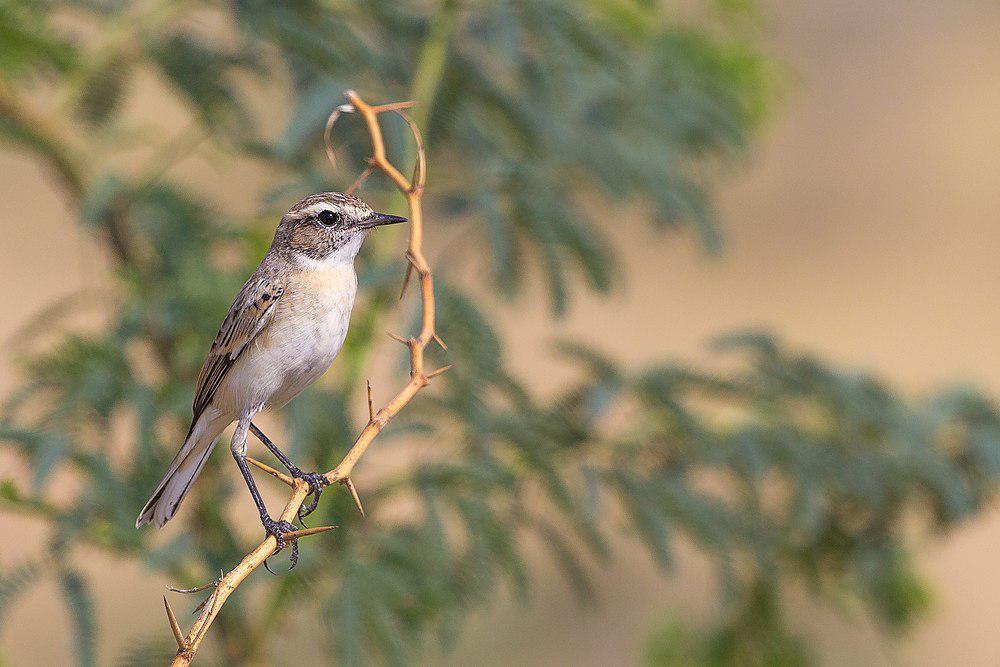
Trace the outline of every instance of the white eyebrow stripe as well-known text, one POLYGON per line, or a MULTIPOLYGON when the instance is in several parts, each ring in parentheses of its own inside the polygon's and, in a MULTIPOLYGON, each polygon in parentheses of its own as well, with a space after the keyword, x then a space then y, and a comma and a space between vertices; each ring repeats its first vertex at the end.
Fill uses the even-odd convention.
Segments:
POLYGON ((300 218, 310 217, 319 213, 324 210, 328 210, 332 209, 332 205, 328 202, 321 202, 312 204, 295 212, 295 217, 300 218))

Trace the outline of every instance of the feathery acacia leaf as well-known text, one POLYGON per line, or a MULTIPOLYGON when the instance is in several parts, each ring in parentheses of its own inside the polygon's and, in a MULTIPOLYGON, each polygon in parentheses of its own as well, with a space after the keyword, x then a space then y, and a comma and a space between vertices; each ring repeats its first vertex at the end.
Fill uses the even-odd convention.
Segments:
MULTIPOLYGON (((100 333, 56 333, 54 345, 29 346, 22 385, 1 415, 0 443, 28 463, 37 483, 29 494, 13 483, 0 486, 3 510, 24 511, 48 521, 60 554, 78 544, 137 561, 174 580, 208 581, 241 557, 243 537, 228 506, 246 500, 220 465, 208 465, 180 516, 182 537, 160 544, 133 528, 134 514, 185 436, 193 386, 205 347, 236 290, 266 247, 275 219, 291 194, 330 187, 320 141, 323 119, 347 85, 385 99, 408 99, 417 88, 431 167, 428 220, 454 221, 462 259, 483 267, 471 291, 451 274, 436 284, 439 330, 449 349, 427 355, 438 366, 456 363, 385 435, 434 445, 419 464, 359 483, 370 518, 362 523, 347 494, 327 493, 315 517, 343 527, 321 553, 307 549, 297 570, 276 583, 252 576, 246 605, 264 599, 261 615, 230 605, 218 620, 227 661, 260 661, 275 626, 287 623, 297 587, 311 581, 337 656, 346 664, 413 662, 433 636, 453 641, 468 613, 505 594, 524 599, 533 585, 527 536, 543 544, 575 590, 590 594, 590 563, 612 559, 612 539, 633 538, 669 573, 678 537, 713 557, 725 589, 717 628, 690 651, 723 662, 802 664, 805 653, 783 624, 778 593, 784 580, 804 580, 813 591, 848 590, 889 627, 905 628, 926 608, 927 592, 914 569, 902 523, 915 506, 931 507, 930 530, 950 530, 991 502, 1000 470, 1000 413, 989 398, 963 388, 915 401, 870 375, 842 371, 757 332, 729 336, 714 348, 743 360, 732 374, 711 374, 678 362, 634 370, 581 341, 560 346, 575 379, 553 395, 539 396, 508 367, 505 346, 487 310, 469 294, 493 291, 516 300, 530 277, 540 277, 554 313, 568 312, 581 289, 607 293, 620 275, 609 239, 629 231, 628 210, 648 210, 653 226, 689 228, 709 250, 722 246, 710 195, 717 176, 740 159, 772 101, 772 72, 751 38, 736 27, 750 0, 712 1, 722 19, 705 25, 681 24, 659 3, 506 0, 480 4, 392 2, 342 3, 230 0, 217 16, 226 38, 208 39, 197 7, 136 8, 139 29, 122 36, 110 4, 73 3, 109 39, 106 48, 79 41, 54 20, 63 3, 0 2, 0 75, 17 99, 30 99, 39 77, 59 90, 84 120, 68 137, 43 135, 0 99, 0 137, 55 167, 80 170, 76 217, 114 251, 116 296, 100 333), (260 219, 231 222, 201 189, 182 185, 177 166, 204 134, 212 154, 268 175, 260 219), (169 102, 188 106, 200 127, 194 137, 144 129, 124 105, 129 81, 152 68, 169 102), (72 470, 80 490, 58 510, 47 503, 45 481, 62 469, 72 470), (154 156, 147 168, 123 170, 109 155, 128 147, 137 135, 154 156), (263 90, 280 96, 289 114, 271 136, 273 109, 251 106, 263 90), (106 453, 126 428, 136 456, 125 461, 106 453), (781 503, 766 502, 772 484, 787 490, 781 503)), ((285 411, 292 453, 322 467, 338 459, 361 426, 354 418, 363 378, 398 290, 398 267, 378 248, 359 260, 363 296, 334 382, 312 388, 285 411)), ((71 611, 81 664, 95 662, 93 599, 81 574, 65 568, 58 577, 71 611)), ((40 575, 33 560, 0 577, 0 613, 40 575)), ((345 123, 336 134, 344 179, 365 157, 355 129, 345 123)), ((160 648, 146 641, 121 654, 120 664, 142 664, 160 648)), ((392 153, 409 150, 397 121, 385 121, 392 153)), ((381 198, 377 182, 364 195, 381 198)))
POLYGON ((65 569, 60 572, 58 577, 61 590, 66 601, 72 622, 74 641, 74 653, 77 664, 83 667, 89 667, 96 664, 95 648, 97 631, 93 601, 89 589, 81 575, 73 570, 65 569))

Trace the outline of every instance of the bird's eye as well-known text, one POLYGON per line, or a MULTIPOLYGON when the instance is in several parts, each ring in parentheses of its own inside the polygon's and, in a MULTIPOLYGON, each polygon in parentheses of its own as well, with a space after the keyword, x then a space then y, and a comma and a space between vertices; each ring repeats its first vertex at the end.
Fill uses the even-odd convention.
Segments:
POLYGON ((338 214, 330 210, 323 210, 318 214, 318 218, 321 223, 327 226, 331 226, 338 222, 340 217, 338 214))

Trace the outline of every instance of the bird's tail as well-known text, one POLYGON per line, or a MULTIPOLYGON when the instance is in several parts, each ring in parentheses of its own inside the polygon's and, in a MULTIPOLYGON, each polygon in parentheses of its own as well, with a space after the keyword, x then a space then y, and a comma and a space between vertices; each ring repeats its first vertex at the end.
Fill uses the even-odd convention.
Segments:
POLYGON ((217 434, 205 433, 207 429, 195 427, 174 459, 152 495, 142 509, 136 521, 137 528, 146 523, 151 523, 159 528, 172 518, 184 497, 208 460, 217 439, 217 434))

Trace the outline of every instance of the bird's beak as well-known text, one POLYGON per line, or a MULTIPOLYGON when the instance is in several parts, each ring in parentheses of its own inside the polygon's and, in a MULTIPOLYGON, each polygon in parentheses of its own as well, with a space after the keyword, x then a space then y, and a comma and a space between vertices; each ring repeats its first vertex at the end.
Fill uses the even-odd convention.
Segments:
POLYGON ((355 229, 370 229, 378 226, 408 222, 407 218, 394 215, 379 213, 371 213, 369 217, 361 221, 356 225, 355 229))

